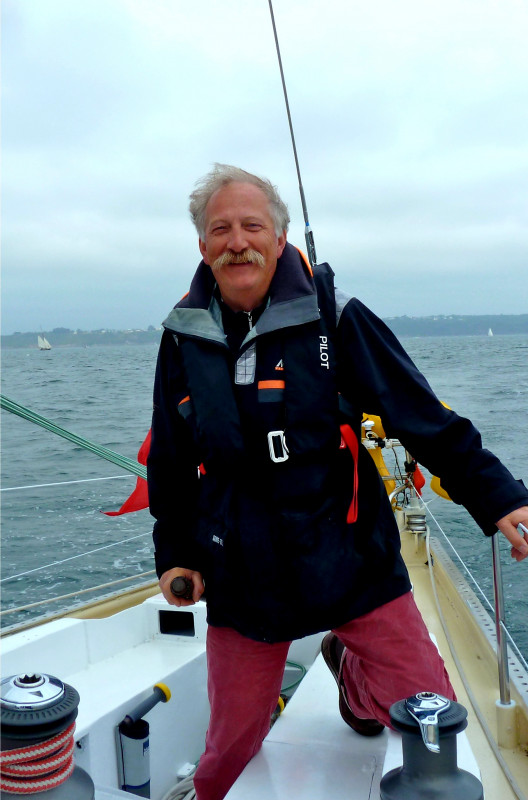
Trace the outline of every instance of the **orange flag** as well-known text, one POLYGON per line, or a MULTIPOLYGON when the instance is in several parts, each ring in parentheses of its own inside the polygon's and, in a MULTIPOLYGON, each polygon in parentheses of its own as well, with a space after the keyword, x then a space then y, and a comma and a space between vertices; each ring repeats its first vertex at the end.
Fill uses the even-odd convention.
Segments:
MULTIPOLYGON (((149 507, 147 480, 138 476, 135 489, 118 511, 114 511, 102 512, 109 516, 116 516, 141 510, 149 507)), ((150 429, 137 455, 137 459, 140 464, 146 465, 151 443, 151 431, 150 429)))
POLYGON ((421 490, 425 484, 425 478, 418 465, 417 464, 413 474, 413 480, 414 486, 419 496, 422 494, 421 490))

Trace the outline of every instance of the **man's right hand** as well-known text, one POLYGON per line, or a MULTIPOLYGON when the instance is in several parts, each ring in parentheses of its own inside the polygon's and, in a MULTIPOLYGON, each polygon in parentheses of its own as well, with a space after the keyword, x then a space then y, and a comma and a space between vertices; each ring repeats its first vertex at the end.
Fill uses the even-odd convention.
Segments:
POLYGON ((184 606, 190 606, 199 600, 204 591, 204 586, 201 573, 183 568, 173 568, 163 573, 159 581, 159 585, 163 595, 168 603, 179 607, 184 606), (189 579, 193 585, 193 596, 192 600, 188 600, 174 596, 171 591, 170 584, 177 577, 184 577, 189 579))

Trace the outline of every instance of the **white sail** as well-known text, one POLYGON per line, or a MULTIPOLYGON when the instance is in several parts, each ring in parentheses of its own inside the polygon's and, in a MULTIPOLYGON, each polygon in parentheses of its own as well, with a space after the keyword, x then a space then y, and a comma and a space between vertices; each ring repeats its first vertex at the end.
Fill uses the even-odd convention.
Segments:
POLYGON ((38 335, 38 346, 40 350, 50 350, 51 346, 47 339, 45 337, 38 335))
POLYGON ((489 328, 488 331, 488 336, 493 336, 493 332, 491 328, 489 328))

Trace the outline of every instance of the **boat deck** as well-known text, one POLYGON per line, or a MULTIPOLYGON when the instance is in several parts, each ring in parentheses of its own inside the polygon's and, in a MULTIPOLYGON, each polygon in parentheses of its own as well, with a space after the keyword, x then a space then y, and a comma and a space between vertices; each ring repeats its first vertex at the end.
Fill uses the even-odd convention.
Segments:
MULTIPOLYGON (((342 720, 339 712, 337 686, 323 659, 319 656, 284 711, 271 730, 261 750, 249 764, 227 796, 226 800, 288 800, 304 797, 308 800, 327 800, 330 795, 335 800, 378 800, 381 776, 387 771, 402 764, 401 739, 397 734, 386 730, 378 737, 362 737, 350 729, 342 720)), ((458 735, 458 765, 479 777, 478 766, 469 746, 465 733, 458 735)))
MULTIPOLYGON (((156 681, 167 683, 173 695, 170 703, 156 705, 147 716, 150 724, 151 798, 158 800, 175 784, 183 766, 197 762, 202 751, 208 719, 205 654, 206 610, 203 602, 184 612, 166 604, 159 594, 138 605, 106 618, 63 619, 3 639, 3 675, 35 670, 55 674, 75 687, 81 695, 77 724, 75 761, 95 779, 97 800, 129 796, 118 790, 114 728, 135 705, 149 696, 156 681), (185 621, 192 617, 192 632, 185 621)), ((401 764, 401 741, 398 735, 385 730, 379 737, 367 738, 355 734, 340 718, 336 683, 318 651, 323 634, 293 643, 289 658, 311 667, 267 737, 262 748, 227 795, 227 800, 293 800, 378 800, 381 775, 401 764)), ((427 569, 421 556, 410 554, 407 559, 418 605, 444 657, 458 697, 469 713, 469 729, 458 736, 459 766, 478 776, 480 764, 487 800, 513 800, 524 792, 515 793, 501 770, 477 720, 451 654, 432 596, 427 569)), ((451 584, 451 593, 443 591, 442 581, 438 581, 444 613, 454 616, 453 631, 459 630, 457 646, 471 680, 471 689, 494 710, 496 697, 496 666, 485 665, 484 649, 464 625, 464 606, 459 589, 451 584)), ((522 745, 502 755, 519 775, 518 785, 525 784, 527 753, 522 745)), ((441 568, 437 557, 435 571, 441 568)))

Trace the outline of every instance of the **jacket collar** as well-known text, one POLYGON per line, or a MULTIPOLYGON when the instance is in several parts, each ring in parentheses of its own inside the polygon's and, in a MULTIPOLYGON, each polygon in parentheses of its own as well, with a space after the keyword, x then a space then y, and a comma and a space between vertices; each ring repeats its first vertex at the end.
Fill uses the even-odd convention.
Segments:
MULTIPOLYGON (((246 341, 261 334, 314 321, 320 317, 314 283, 302 256, 296 248, 287 243, 282 254, 277 263, 277 267, 270 286, 268 305, 255 326, 246 337, 246 341)), ((214 290, 216 284, 210 267, 201 261, 193 278, 189 292, 174 308, 163 323, 164 327, 172 332, 210 340, 223 344, 227 344, 221 321, 221 314, 214 290)))

